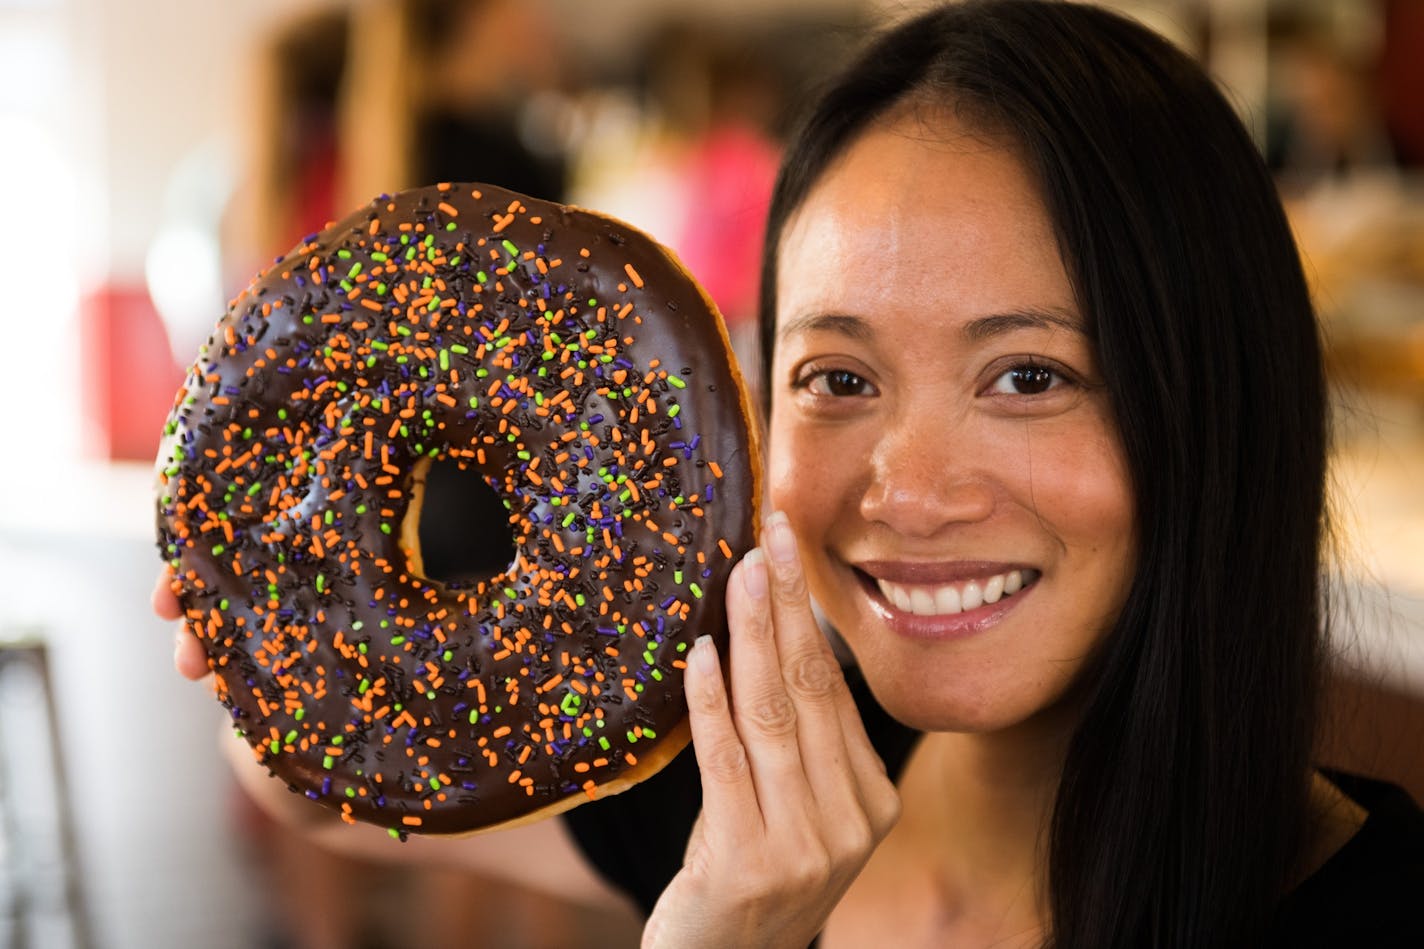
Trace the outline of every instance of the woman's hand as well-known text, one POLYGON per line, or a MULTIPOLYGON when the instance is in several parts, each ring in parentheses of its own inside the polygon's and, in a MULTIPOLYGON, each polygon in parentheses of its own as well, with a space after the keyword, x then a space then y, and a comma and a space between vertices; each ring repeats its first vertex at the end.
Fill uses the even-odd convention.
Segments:
POLYGON ((804 947, 818 934, 829 914, 899 816, 899 798, 867 736, 836 661, 811 612, 795 540, 783 514, 767 520, 761 548, 748 554, 734 571, 728 587, 731 697, 725 688, 716 649, 705 637, 695 645, 688 658, 687 690, 694 747, 702 776, 703 811, 690 839, 683 868, 662 895, 646 927, 643 947, 804 947))
MULTIPOLYGON (((209 670, 206 654, 201 644, 188 630, 186 623, 180 623, 175 631, 174 665, 178 672, 186 678, 196 680, 206 676, 209 670)), ((153 611, 159 618, 171 621, 180 621, 184 613, 174 590, 174 575, 171 566, 165 566, 159 573, 151 599, 153 611)))

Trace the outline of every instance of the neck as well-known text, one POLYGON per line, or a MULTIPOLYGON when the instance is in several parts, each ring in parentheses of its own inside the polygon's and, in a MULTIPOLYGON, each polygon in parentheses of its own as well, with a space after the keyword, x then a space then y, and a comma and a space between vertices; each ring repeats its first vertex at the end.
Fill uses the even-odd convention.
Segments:
POLYGON ((928 858, 947 918, 973 917, 975 929, 989 924, 1001 937, 1039 928, 1047 919, 1047 836, 1064 754, 1071 731, 1071 716, 1045 716, 993 734, 935 733, 926 736, 907 769, 902 787, 905 804, 904 828, 928 858))

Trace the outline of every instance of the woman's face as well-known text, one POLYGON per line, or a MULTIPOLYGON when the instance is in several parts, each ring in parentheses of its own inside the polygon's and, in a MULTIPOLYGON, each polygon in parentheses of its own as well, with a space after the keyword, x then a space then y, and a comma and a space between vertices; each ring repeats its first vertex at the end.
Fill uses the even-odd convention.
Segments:
POLYGON ((1105 389, 1037 187, 1012 149, 946 119, 929 127, 911 118, 870 128, 832 165, 788 223, 780 250, 769 473, 772 504, 787 513, 801 543, 813 595, 855 654, 876 696, 899 720, 925 729, 986 732, 1020 724, 1056 703, 1121 609, 1134 567, 1133 498, 1105 389))

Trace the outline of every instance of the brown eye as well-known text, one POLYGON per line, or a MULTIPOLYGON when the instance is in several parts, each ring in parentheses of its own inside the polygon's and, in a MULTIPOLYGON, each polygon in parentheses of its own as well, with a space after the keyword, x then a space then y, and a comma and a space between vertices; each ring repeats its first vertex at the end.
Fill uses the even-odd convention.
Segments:
POLYGON ((1062 381, 1058 373, 1046 366, 1031 364, 1025 364, 1014 367, 1001 375, 994 383, 993 390, 1001 394, 1024 395, 1037 395, 1048 391, 1062 381))
POLYGON ((813 394, 836 397, 853 397, 869 394, 870 386, 866 380, 852 372, 845 370, 830 370, 818 373, 808 381, 807 387, 813 394))

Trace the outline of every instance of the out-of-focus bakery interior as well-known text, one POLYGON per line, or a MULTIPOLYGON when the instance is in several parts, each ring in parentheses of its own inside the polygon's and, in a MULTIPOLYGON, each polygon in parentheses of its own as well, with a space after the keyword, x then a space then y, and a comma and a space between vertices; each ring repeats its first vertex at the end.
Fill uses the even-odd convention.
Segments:
MULTIPOLYGON (((220 947, 408 946, 441 939, 486 946, 616 946, 636 943, 636 922, 618 910, 567 906, 448 870, 399 871, 325 854, 285 838, 238 794, 216 748, 219 711, 207 688, 182 681, 171 669, 172 629, 152 616, 147 600, 159 562, 153 536, 153 452, 182 373, 227 301, 262 264, 323 223, 381 191, 442 180, 484 180, 622 215, 676 248, 722 306, 744 358, 749 358, 760 224, 786 125, 806 93, 879 21, 919 5, 864 0, 379 0, 252 0, 222 4, 159 0, 0 0, 0 269, 4 291, 0 377, 6 446, 0 471, 0 923, 9 946, 220 947)), ((1424 797, 1424 5, 1413 0, 1119 0, 1115 2, 1207 61, 1251 126, 1287 200, 1325 327, 1337 403, 1335 475, 1340 547, 1334 602, 1342 622, 1326 761, 1389 776, 1424 797)))

